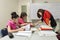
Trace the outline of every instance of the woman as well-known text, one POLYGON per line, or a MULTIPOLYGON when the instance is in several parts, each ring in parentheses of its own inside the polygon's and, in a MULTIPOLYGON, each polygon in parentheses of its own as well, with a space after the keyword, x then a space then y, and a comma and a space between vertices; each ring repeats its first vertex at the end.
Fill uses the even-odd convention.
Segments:
POLYGON ((50 12, 46 10, 42 9, 39 9, 37 13, 38 18, 41 18, 42 17, 41 21, 42 19, 42 23, 43 21, 48 25, 53 27, 54 29, 57 25, 57 24, 54 18, 50 12))
POLYGON ((24 26, 28 24, 31 24, 32 27, 33 24, 29 22, 26 22, 23 20, 27 18, 27 14, 24 12, 22 12, 19 19, 18 20, 19 24, 22 26, 24 26))
POLYGON ((12 12, 11 14, 11 18, 8 22, 7 24, 7 28, 8 32, 13 33, 14 32, 21 31, 25 30, 23 28, 19 28, 17 27, 18 25, 17 24, 19 16, 15 13, 17 12, 12 12))

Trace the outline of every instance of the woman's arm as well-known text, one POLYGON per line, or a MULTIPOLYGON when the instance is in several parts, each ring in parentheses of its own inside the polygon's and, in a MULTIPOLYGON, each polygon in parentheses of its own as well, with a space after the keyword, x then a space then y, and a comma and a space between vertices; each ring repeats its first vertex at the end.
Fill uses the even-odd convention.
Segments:
POLYGON ((51 26, 51 23, 50 25, 51 21, 49 19, 49 24, 47 25, 51 26))
POLYGON ((48 26, 52 26, 51 25, 50 23, 51 23, 50 19, 46 18, 45 22, 48 26))
POLYGON ((11 30, 10 26, 9 26, 7 27, 8 31, 9 32, 13 33, 19 31, 23 31, 25 29, 21 28, 15 30, 11 30))

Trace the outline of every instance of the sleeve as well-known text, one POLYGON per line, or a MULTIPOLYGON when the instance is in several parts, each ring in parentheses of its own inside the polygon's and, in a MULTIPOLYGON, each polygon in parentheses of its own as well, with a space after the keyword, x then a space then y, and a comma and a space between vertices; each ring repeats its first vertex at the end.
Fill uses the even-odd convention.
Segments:
POLYGON ((11 26, 11 24, 8 20, 7 27, 10 26, 11 26))

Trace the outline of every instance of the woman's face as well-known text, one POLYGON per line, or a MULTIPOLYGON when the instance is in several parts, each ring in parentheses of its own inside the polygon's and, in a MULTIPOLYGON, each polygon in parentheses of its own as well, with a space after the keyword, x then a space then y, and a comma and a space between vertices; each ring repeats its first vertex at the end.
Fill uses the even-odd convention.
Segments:
POLYGON ((39 13, 42 17, 42 13, 40 12, 39 13))

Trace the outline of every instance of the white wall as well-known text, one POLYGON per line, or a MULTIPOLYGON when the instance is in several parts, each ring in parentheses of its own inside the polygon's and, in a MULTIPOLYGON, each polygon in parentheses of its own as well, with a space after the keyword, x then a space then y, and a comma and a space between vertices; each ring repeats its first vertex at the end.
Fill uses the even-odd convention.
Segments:
POLYGON ((18 7, 18 0, 0 0, 0 28, 6 27, 6 22, 7 24, 8 19, 10 19, 10 13, 14 11, 16 11, 17 13, 18 7))
POLYGON ((53 15, 55 19, 60 19, 60 3, 34 3, 36 4, 31 4, 30 9, 30 18, 33 19, 38 19, 37 14, 38 9, 43 9, 47 10, 53 15))
POLYGON ((27 12, 28 18, 27 16, 27 21, 29 21, 29 16, 30 10, 29 12, 30 6, 30 0, 19 0, 19 4, 18 11, 19 15, 20 15, 22 11, 21 12, 21 7, 22 5, 26 5, 27 7, 27 12))
POLYGON ((59 2, 60 2, 60 0, 32 0, 32 2, 37 3, 42 3, 46 1, 50 3, 59 2))
POLYGON ((30 4, 30 0, 19 0, 19 5, 18 10, 19 16, 21 13, 21 6, 24 5, 28 5, 29 2, 30 4))
POLYGON ((56 3, 60 2, 60 0, 19 0, 19 5, 18 12, 20 16, 21 10, 21 5, 27 5, 27 12, 28 16, 27 21, 31 21, 29 17, 30 11, 30 3, 33 3, 31 2, 36 3, 45 3, 43 2, 48 1, 48 3, 55 3, 56 1, 56 3))

